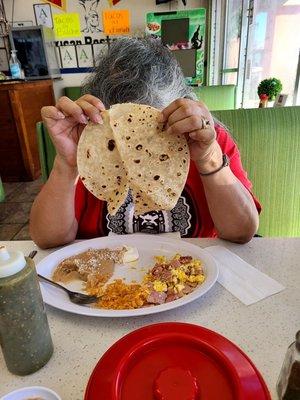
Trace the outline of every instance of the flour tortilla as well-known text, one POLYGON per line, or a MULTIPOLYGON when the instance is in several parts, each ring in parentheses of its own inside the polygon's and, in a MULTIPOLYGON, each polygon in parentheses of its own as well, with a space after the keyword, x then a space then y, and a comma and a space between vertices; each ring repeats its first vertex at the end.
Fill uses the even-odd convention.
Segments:
POLYGON ((156 122, 160 111, 148 106, 129 103, 113 105, 110 110, 103 113, 104 125, 89 123, 82 133, 78 146, 77 160, 79 173, 84 184, 94 195, 100 199, 108 202, 108 210, 113 216, 125 201, 129 188, 131 189, 135 206, 135 214, 142 214, 150 211, 169 210, 174 208, 183 190, 189 169, 190 157, 187 142, 184 135, 167 134, 163 129, 163 125, 156 122))
POLYGON ((101 115, 104 121, 103 125, 91 123, 88 124, 82 133, 78 144, 77 157, 78 170, 82 181, 89 191, 102 200, 107 201, 108 205, 108 210, 110 214, 114 215, 125 201, 129 188, 125 169, 114 141, 114 137, 109 122, 109 115, 107 111, 101 115))
POLYGON ((138 104, 127 103, 112 106, 109 112, 111 125, 119 152, 128 173, 129 186, 133 189, 136 213, 142 213, 153 210, 170 210, 174 208, 183 190, 189 169, 190 156, 188 146, 184 135, 178 135, 170 134, 163 130, 163 125, 157 122, 160 111, 152 107, 138 104))

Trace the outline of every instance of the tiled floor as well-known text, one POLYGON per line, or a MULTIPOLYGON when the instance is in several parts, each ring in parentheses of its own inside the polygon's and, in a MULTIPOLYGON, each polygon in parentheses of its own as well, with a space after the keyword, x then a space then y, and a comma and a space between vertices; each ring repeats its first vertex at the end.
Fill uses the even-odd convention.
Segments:
POLYGON ((26 240, 30 239, 28 225, 30 211, 32 203, 37 194, 40 190, 42 183, 40 179, 32 182, 21 182, 3 183, 5 194, 5 201, 0 204, 0 240, 26 240))

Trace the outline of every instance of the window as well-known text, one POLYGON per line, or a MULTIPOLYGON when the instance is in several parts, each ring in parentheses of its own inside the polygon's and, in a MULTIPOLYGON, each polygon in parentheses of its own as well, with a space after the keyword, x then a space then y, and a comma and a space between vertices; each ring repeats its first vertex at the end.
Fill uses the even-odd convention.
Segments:
POLYGON ((214 71, 219 67, 219 73, 214 72, 214 79, 210 79, 211 84, 237 84, 237 107, 253 108, 258 106, 259 101, 257 93, 257 88, 261 80, 272 77, 280 79, 283 85, 282 93, 289 95, 285 105, 299 104, 299 94, 297 94, 297 80, 299 84, 299 75, 297 71, 299 59, 300 41, 299 31, 300 27, 300 0, 227 0, 223 2, 212 1, 212 28, 211 37, 214 42, 210 44, 214 49, 214 53, 209 53, 212 58, 210 66, 214 66, 214 71), (216 30, 218 18, 222 20, 224 26, 216 30))

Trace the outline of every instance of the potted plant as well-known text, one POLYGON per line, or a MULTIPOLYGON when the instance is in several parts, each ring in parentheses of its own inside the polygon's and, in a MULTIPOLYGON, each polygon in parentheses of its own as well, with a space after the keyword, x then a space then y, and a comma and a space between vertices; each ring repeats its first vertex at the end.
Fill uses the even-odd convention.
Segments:
POLYGON ((260 84, 259 84, 257 92, 259 96, 260 99, 259 108, 266 107, 268 102, 270 101, 274 101, 278 94, 281 92, 282 88, 282 84, 280 80, 276 78, 271 78, 263 80, 260 84))

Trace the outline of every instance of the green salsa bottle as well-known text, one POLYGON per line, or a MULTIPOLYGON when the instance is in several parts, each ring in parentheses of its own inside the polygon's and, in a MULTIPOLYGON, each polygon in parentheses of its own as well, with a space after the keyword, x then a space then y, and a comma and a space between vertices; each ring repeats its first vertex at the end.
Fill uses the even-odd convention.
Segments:
POLYGON ((0 343, 8 370, 17 375, 28 375, 38 370, 48 362, 53 353, 53 346, 44 305, 41 294, 38 279, 33 260, 25 257, 20 251, 8 252, 5 246, 0 246, 0 343))

